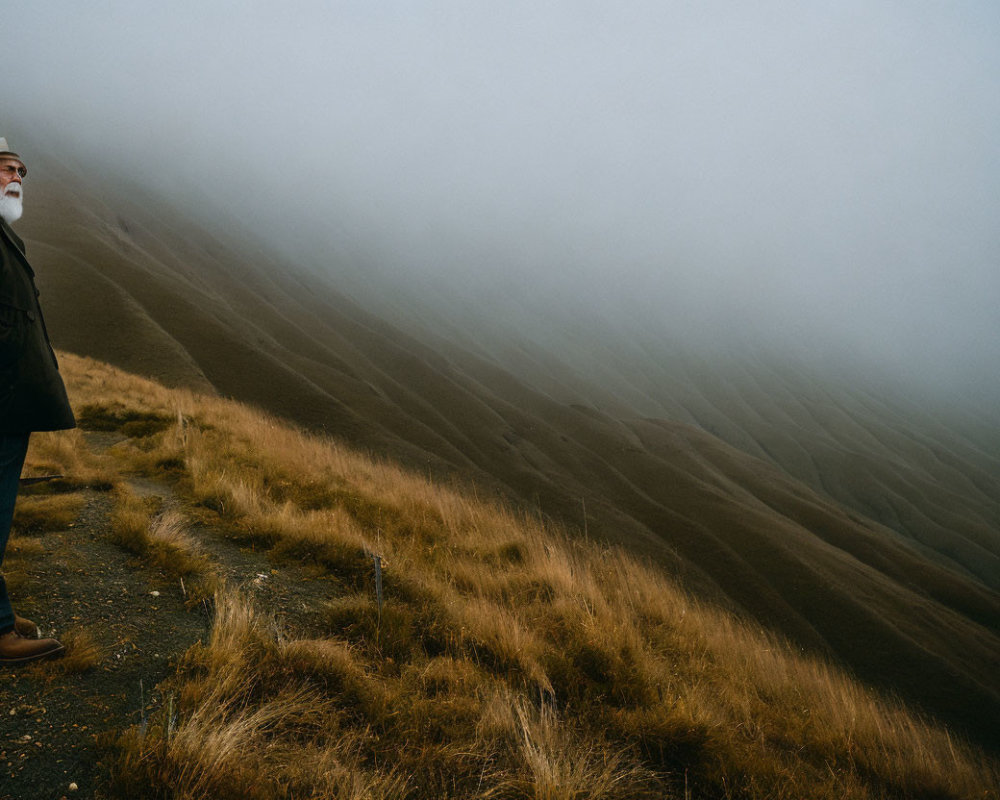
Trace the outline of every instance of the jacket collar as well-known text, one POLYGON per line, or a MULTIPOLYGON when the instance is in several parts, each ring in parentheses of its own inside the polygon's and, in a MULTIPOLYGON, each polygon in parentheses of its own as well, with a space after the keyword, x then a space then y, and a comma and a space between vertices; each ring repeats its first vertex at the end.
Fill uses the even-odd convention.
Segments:
POLYGON ((4 237, 10 240, 10 241, 20 252, 22 256, 25 255, 25 247, 23 242, 19 236, 15 233, 7 222, 0 216, 0 230, 2 230, 4 237))

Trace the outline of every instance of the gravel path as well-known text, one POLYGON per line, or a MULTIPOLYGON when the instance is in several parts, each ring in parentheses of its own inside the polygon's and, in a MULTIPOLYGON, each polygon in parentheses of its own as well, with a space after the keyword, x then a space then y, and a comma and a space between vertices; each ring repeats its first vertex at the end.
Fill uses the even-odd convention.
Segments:
POLYGON ((98 754, 95 737, 102 732, 120 729, 139 721, 142 709, 158 702, 154 687, 173 672, 176 659, 193 643, 207 634, 209 621, 203 610, 186 611, 179 584, 144 568, 136 559, 107 540, 111 499, 105 494, 88 493, 86 505, 75 527, 40 537, 46 554, 29 560, 27 595, 32 607, 19 610, 39 624, 41 635, 70 638, 83 632, 97 645, 97 664, 82 672, 68 672, 59 660, 3 670, 3 691, 0 697, 0 796, 6 800, 49 800, 65 796, 94 797, 98 754), (79 786, 75 793, 69 790, 71 782, 79 786))

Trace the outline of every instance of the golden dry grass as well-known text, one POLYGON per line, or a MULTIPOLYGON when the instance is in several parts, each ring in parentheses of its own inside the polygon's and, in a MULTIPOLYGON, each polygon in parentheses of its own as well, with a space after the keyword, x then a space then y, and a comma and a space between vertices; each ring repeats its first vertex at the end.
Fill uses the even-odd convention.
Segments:
POLYGON ((60 475, 60 478, 21 488, 15 509, 10 537, 4 559, 3 569, 9 594, 27 601, 37 587, 29 577, 29 563, 45 554, 47 547, 36 537, 47 532, 64 530, 74 525, 85 503, 83 495, 78 491, 86 486, 101 486, 110 474, 107 466, 90 454, 79 431, 33 434, 22 475, 27 477, 60 475))
MULTIPOLYGON (((219 590, 211 641, 191 649, 170 688, 178 697, 176 724, 164 712, 145 733, 130 729, 113 744, 108 763, 114 796, 250 798, 306 797, 501 798, 985 798, 1000 781, 997 765, 932 724, 851 679, 833 665, 796 654, 784 641, 691 598, 659 570, 617 550, 584 543, 511 509, 484 503, 222 399, 175 392, 87 360, 63 358, 72 394, 87 397, 93 419, 108 427, 134 425, 134 438, 112 451, 134 469, 169 477, 201 518, 270 549, 274 558, 310 564, 331 576, 336 595, 317 600, 328 624, 324 638, 296 637, 235 592, 219 590), (374 555, 383 566, 383 596, 375 598, 374 555)), ((156 509, 139 510, 126 496, 115 524, 125 537, 183 545, 182 525, 161 519, 160 533, 151 535, 156 509)))
POLYGON ((100 663, 103 654, 93 634, 88 630, 81 628, 75 628, 67 631, 61 636, 61 640, 66 649, 65 653, 56 663, 57 668, 66 673, 77 673, 84 672, 96 666, 100 663))
POLYGON ((80 428, 69 431, 36 433, 32 435, 23 473, 26 477, 36 476, 61 475, 61 478, 33 487, 31 491, 35 493, 63 492, 80 488, 109 489, 115 480, 116 472, 115 466, 109 458, 98 454, 88 447, 80 428))
POLYGON ((83 507, 84 499, 76 493, 60 495, 24 496, 19 499, 15 509, 12 527, 20 533, 36 533, 64 529, 75 521, 83 507))
POLYGON ((46 547, 33 536, 41 533, 66 529, 75 523, 85 503, 81 490, 85 488, 108 489, 116 472, 113 463, 93 453, 87 446, 80 430, 54 433, 36 433, 32 435, 22 475, 26 477, 61 476, 61 477, 21 488, 15 510, 11 534, 5 558, 4 569, 9 591, 25 597, 29 592, 25 570, 27 562, 43 555, 46 547))
POLYGON ((211 560, 188 530, 188 525, 183 515, 175 509, 160 509, 160 498, 140 498, 126 484, 117 484, 113 494, 115 503, 111 518, 111 539, 121 547, 143 558, 146 563, 170 575, 185 580, 187 602, 192 605, 213 594, 218 584, 218 577, 211 560))

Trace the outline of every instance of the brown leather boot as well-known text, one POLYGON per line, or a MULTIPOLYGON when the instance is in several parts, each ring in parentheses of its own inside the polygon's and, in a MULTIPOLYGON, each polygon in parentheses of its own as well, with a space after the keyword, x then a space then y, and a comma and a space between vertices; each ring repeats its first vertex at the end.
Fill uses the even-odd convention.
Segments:
POLYGON ((33 622, 25 618, 21 617, 15 612, 15 629, 20 636, 30 639, 37 639, 39 634, 38 626, 33 622))
POLYGON ((61 643, 54 639, 29 639, 22 636, 14 629, 0 636, 0 664, 19 664, 62 654, 65 648, 61 643))

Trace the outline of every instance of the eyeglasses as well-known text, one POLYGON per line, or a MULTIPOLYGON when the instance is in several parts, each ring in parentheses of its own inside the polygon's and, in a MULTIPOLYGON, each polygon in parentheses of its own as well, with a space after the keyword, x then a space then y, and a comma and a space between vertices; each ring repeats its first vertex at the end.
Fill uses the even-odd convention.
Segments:
POLYGON ((5 179, 10 180, 14 178, 15 174, 22 179, 26 177, 27 171, 26 167, 22 165, 18 166, 8 165, 2 165, 0 168, 0 173, 5 179))

